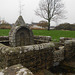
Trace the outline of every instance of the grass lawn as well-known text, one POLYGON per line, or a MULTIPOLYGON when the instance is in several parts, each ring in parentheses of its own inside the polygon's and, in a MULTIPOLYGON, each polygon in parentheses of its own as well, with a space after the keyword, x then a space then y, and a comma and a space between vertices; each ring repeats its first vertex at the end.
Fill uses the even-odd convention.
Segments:
MULTIPOLYGON (((59 41, 59 38, 62 37, 68 37, 75 38, 75 31, 68 31, 56 30, 49 30, 51 31, 45 30, 33 30, 33 34, 36 35, 49 36, 51 36, 54 42, 55 41, 59 41)), ((9 35, 9 31, 11 30, 8 29, 0 29, 0 36, 8 36, 9 35)))
POLYGON ((59 38, 62 37, 68 37, 75 38, 75 31, 68 31, 56 30, 49 30, 51 31, 45 30, 33 30, 34 35, 40 35, 47 36, 51 36, 54 42, 55 41, 59 41, 59 38))
POLYGON ((0 36, 8 36, 9 34, 10 29, 0 29, 0 36))

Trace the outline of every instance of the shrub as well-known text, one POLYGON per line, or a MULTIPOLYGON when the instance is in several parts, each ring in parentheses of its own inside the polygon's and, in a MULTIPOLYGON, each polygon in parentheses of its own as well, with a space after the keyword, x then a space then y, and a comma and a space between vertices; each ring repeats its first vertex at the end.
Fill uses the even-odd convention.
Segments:
POLYGON ((61 24, 55 27, 56 30, 70 30, 75 31, 75 24, 63 23, 65 24, 61 24))
POLYGON ((11 29, 11 25, 9 24, 0 24, 0 29, 11 29))

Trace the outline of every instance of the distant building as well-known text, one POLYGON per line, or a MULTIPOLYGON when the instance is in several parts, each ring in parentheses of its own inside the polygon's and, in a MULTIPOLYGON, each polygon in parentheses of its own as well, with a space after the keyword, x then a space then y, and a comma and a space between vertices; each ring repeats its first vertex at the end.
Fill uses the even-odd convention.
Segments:
POLYGON ((54 26, 50 26, 50 29, 54 29, 56 27, 54 26))
POLYGON ((42 27, 37 25, 39 24, 35 22, 31 22, 33 23, 29 26, 31 30, 32 29, 42 29, 42 27))
POLYGON ((30 27, 31 29, 36 28, 42 29, 42 27, 37 25, 31 25, 30 27))
MULTIPOLYGON (((32 22, 32 24, 30 24, 26 23, 26 25, 30 27, 30 29, 45 29, 40 26, 37 25, 40 23, 32 22)), ((56 27, 54 26, 50 26, 50 29, 54 29, 56 27)), ((46 29, 47 29, 47 28, 46 27, 46 29)))

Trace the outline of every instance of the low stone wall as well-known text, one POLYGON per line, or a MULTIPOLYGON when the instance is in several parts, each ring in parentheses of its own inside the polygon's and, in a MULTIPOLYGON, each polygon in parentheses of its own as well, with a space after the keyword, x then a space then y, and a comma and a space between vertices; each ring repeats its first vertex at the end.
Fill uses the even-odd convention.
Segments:
POLYGON ((7 36, 0 36, 0 43, 1 43, 8 46, 9 44, 9 37, 7 36))
POLYGON ((0 41, 9 40, 9 37, 7 36, 0 36, 0 41))
POLYGON ((47 43, 51 41, 51 36, 34 36, 34 39, 35 43, 47 43))
POLYGON ((75 40, 75 38, 71 38, 65 37, 60 37, 60 43, 63 43, 67 40, 75 40))
POLYGON ((17 47, 9 47, 2 44, 0 44, 0 68, 3 68, 11 66, 17 64, 21 64, 26 67, 32 71, 35 71, 46 68, 46 69, 50 67, 51 65, 52 67, 53 62, 53 58, 54 44, 52 43, 45 43, 41 44, 27 46, 17 47))
MULTIPOLYGON (((34 40, 35 44, 47 43, 51 41, 51 36, 34 36, 34 40)), ((7 36, 0 36, 0 43, 10 42, 9 41, 9 37, 7 36)))
MULTIPOLYGON (((21 64, 26 67, 32 71, 36 71, 41 69, 45 69, 43 68, 47 69, 50 68, 53 64, 54 63, 59 62, 65 59, 68 59, 75 55, 75 40, 71 39, 73 40, 67 40, 64 42, 64 46, 61 45, 59 46, 60 43, 44 43, 43 42, 47 37, 45 37, 44 36, 44 40, 40 42, 41 41, 37 41, 37 40, 41 40, 43 37, 41 36, 42 37, 36 36, 34 36, 36 40, 36 43, 41 43, 43 44, 38 44, 26 46, 16 47, 9 47, 4 45, 0 43, 0 68, 4 68, 8 66, 8 67, 16 64, 21 64)), ((50 37, 47 39, 46 39, 47 41, 48 42, 50 41, 50 37)))
POLYGON ((54 51, 53 55, 54 53, 53 57, 54 56, 53 62, 54 61, 55 62, 59 62, 63 60, 64 60, 64 49, 62 49, 60 50, 54 51))
POLYGON ((75 55, 75 40, 66 40, 65 43, 65 48, 64 46, 65 54, 65 58, 69 59, 70 58, 75 55))
POLYGON ((69 59, 75 55, 75 40, 71 39, 73 40, 67 40, 64 42, 64 46, 59 47, 59 50, 54 51, 54 54, 53 52, 54 56, 54 62, 59 62, 65 59, 69 59))

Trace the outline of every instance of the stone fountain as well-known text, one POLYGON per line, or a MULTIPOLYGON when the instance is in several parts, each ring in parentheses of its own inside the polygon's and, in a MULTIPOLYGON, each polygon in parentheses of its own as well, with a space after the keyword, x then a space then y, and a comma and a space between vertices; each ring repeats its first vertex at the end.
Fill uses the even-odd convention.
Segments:
MULTIPOLYGON (((59 64, 62 60, 70 58, 75 55, 75 39, 72 40, 72 39, 67 40, 63 42, 63 47, 59 47, 59 45, 57 46, 58 45, 52 42, 51 41, 51 37, 49 36, 34 36, 32 30, 27 26, 26 25, 22 17, 23 16, 19 16, 19 17, 15 23, 12 27, 9 34, 9 38, 8 36, 0 36, 0 68, 2 68, 2 69, 6 67, 8 67, 18 64, 24 65, 23 66, 28 68, 29 69, 33 72, 35 72, 42 69, 49 69, 52 65, 53 67, 54 63, 58 63, 59 61, 59 64), (58 50, 55 49, 57 48, 58 50)), ((7 71, 11 68, 7 68, 9 69, 5 71, 7 71)), ((65 39, 61 39, 61 41, 63 40, 65 39)))

